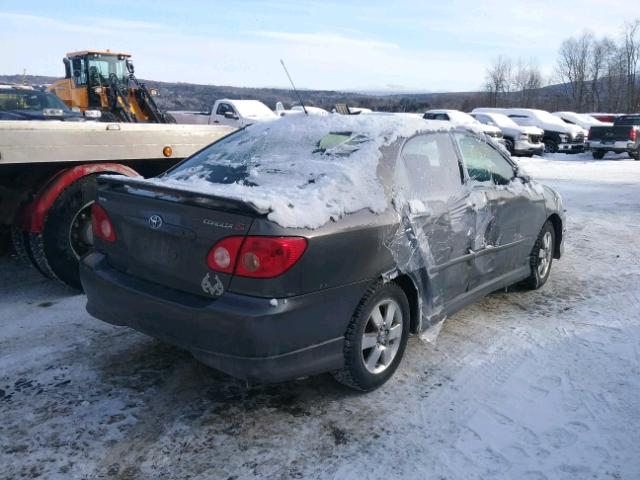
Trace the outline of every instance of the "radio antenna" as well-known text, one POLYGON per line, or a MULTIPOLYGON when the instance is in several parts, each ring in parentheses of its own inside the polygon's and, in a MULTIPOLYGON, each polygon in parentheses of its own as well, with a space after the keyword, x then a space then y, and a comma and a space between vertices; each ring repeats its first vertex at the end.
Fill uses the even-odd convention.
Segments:
POLYGON ((294 91, 296 94, 306 116, 308 113, 301 97, 298 91, 295 86, 293 81, 287 69, 283 60, 284 59, 280 59, 280 62, 292 86, 294 91))

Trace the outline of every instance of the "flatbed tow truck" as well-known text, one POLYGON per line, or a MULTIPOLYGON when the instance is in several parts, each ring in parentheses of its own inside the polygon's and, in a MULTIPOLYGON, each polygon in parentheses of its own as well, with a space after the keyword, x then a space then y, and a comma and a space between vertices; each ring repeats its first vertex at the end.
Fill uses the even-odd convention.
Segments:
POLYGON ((56 279, 75 289, 81 289, 78 274, 78 260, 92 246, 91 208, 96 192, 96 177, 101 174, 113 174, 148 177, 159 174, 186 157, 235 130, 231 126, 193 125, 181 125, 161 123, 120 123, 41 121, 10 121, 0 121, 0 228, 10 229, 15 250, 46 277, 56 279))

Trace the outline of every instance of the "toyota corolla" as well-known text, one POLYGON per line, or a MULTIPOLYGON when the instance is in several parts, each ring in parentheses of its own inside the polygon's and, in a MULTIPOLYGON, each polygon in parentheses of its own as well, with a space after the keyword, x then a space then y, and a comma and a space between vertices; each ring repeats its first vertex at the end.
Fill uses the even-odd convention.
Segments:
POLYGON ((243 129, 205 148, 161 176, 148 180, 101 176, 93 214, 94 249, 83 258, 80 272, 90 314, 111 324, 127 326, 186 349, 205 364, 250 382, 274 382, 328 372, 345 385, 364 391, 379 387, 393 375, 403 356, 409 335, 423 332, 475 300, 495 290, 517 284, 536 290, 548 280, 553 259, 561 257, 565 225, 561 196, 531 179, 489 138, 448 124, 394 116, 292 117, 243 129))

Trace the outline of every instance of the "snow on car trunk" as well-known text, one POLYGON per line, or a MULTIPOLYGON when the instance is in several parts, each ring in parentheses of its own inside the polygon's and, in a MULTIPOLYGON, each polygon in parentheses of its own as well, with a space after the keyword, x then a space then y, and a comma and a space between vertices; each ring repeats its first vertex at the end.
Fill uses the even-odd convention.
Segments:
POLYGON ((447 124, 391 115, 348 117, 339 116, 319 117, 294 116, 267 123, 253 125, 229 136, 197 154, 163 176, 148 181, 152 183, 244 201, 269 212, 268 218, 284 227, 316 228, 345 214, 365 209, 381 213, 387 206, 384 189, 378 178, 377 169, 382 147, 419 131, 448 129, 447 124))

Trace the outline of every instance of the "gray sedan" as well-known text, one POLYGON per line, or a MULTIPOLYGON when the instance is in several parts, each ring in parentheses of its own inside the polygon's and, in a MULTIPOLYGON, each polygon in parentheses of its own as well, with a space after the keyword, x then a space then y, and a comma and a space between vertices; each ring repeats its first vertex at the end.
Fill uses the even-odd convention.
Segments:
POLYGON ((475 300, 495 290, 518 283, 532 289, 541 288, 549 276, 553 259, 561 257, 565 225, 560 195, 528 178, 489 138, 442 123, 377 117, 343 118, 292 117, 250 127, 214 143, 154 180, 102 177, 93 211, 94 250, 83 258, 80 277, 88 298, 87 309, 93 316, 116 325, 125 325, 186 349, 203 362, 228 374, 254 382, 274 382, 328 372, 345 385, 365 391, 379 387, 393 375, 403 356, 409 333, 421 333, 475 300))

